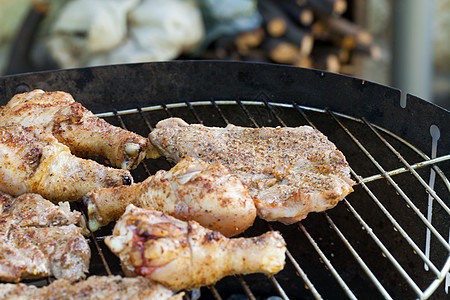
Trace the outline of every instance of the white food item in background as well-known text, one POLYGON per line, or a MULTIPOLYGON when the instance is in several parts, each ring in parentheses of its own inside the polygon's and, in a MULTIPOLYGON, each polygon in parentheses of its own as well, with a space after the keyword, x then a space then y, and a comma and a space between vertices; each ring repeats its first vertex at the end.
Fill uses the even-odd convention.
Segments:
POLYGON ((63 9, 52 26, 49 40, 47 44, 50 54, 60 67, 65 68, 112 64, 168 60, 177 58, 182 53, 191 51, 201 43, 204 37, 204 27, 201 13, 194 1, 172 0, 128 0, 124 1, 114 0, 75 0, 68 3, 63 9))

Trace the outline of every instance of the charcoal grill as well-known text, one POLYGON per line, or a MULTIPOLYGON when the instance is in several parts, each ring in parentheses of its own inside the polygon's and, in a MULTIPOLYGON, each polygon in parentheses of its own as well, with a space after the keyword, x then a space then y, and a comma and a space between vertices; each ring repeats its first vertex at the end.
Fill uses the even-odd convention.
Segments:
MULTIPOLYGON (((284 299, 448 299, 450 260, 449 256, 450 200, 450 112, 411 95, 406 95, 406 103, 402 102, 399 90, 351 77, 315 70, 269 64, 234 62, 196 61, 174 61, 110 66, 25 74, 0 78, 0 95, 2 104, 6 103, 14 94, 38 88, 48 91, 61 90, 71 93, 75 99, 109 122, 147 136, 158 121, 171 116, 178 116, 190 123, 202 123, 209 126, 225 126, 230 123, 248 127, 312 125, 327 135, 347 157, 356 186, 355 191, 334 208, 326 212, 310 214, 305 220, 290 226, 258 220, 243 236, 253 236, 272 229, 280 231, 286 240, 288 249, 285 269, 274 276, 268 277, 261 274, 227 277, 212 286, 188 294, 186 298, 215 299, 264 299, 274 295, 284 299)), ((117 260, 103 243, 103 237, 112 233, 111 224, 90 237, 92 249, 91 274, 122 274, 117 260)), ((136 181, 141 181, 158 170, 170 168, 170 164, 162 158, 157 160, 147 160, 132 172, 136 181)), ((31 282, 31 284, 47 284, 51 279, 31 282)))

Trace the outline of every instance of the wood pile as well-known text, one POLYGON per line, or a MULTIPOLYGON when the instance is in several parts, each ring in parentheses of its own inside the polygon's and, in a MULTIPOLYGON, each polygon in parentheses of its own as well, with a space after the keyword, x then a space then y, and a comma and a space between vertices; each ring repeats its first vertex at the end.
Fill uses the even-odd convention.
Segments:
POLYGON ((240 33, 234 36, 226 36, 215 41, 199 58, 208 59, 220 59, 265 62, 270 62, 324 70, 352 75, 354 70, 352 58, 358 55, 362 55, 377 59, 381 56, 381 49, 374 44, 372 36, 369 32, 345 15, 352 1, 342 0, 258 0, 258 10, 262 17, 263 21, 261 26, 253 30, 240 33))

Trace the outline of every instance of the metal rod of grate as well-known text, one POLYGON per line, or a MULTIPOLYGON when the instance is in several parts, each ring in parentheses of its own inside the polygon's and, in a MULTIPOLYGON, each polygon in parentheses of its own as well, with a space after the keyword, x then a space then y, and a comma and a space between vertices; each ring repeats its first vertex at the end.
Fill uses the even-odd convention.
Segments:
MULTIPOLYGON (((351 170, 358 183, 377 205, 413 249, 424 261, 437 277, 423 292, 376 235, 367 223, 350 203, 345 198, 343 201, 351 213, 375 242, 383 253, 420 298, 424 299, 428 298, 442 281, 450 268, 449 258, 441 271, 432 263, 398 223, 381 202, 368 187, 366 183, 380 179, 386 179, 412 208, 421 220, 439 241, 445 247, 450 251, 450 246, 434 227, 395 182, 391 176, 406 172, 412 173, 426 190, 432 195, 448 214, 449 210, 443 201, 429 185, 419 176, 415 170, 429 165, 439 174, 450 191, 449 181, 436 164, 450 159, 450 155, 430 159, 424 154, 410 145, 413 150, 420 153, 425 161, 410 165, 379 133, 380 128, 366 121, 320 109, 302 107, 295 103, 289 104, 270 103, 266 101, 241 101, 237 100, 219 101, 212 99, 208 101, 176 103, 128 110, 126 111, 97 114, 102 117, 116 116, 122 127, 126 128, 120 115, 139 113, 149 130, 154 130, 144 112, 159 110, 164 110, 168 117, 172 117, 171 108, 176 107, 187 107, 199 123, 203 120, 194 108, 199 105, 212 105, 226 125, 230 123, 221 108, 221 105, 235 105, 244 112, 252 126, 260 127, 255 118, 246 107, 246 105, 260 105, 266 107, 282 126, 287 125, 272 107, 276 105, 295 109, 312 127, 316 127, 307 116, 305 110, 328 113, 364 153, 379 170, 381 174, 363 178, 351 170), (388 171, 384 170, 365 148, 339 120, 342 117, 360 122, 369 127, 391 151, 397 155, 405 167, 388 171)), ((327 221, 346 246, 357 262, 372 281, 382 296, 387 299, 392 298, 355 249, 327 213, 323 213, 327 221)), ((349 298, 356 298, 356 297, 321 249, 313 237, 302 223, 297 224, 326 264, 328 268, 349 298)), ((290 253, 288 248, 287 256, 315 299, 321 299, 322 297, 294 257, 290 253)), ((241 275, 237 277, 249 299, 256 299, 250 288, 241 275)), ((270 279, 283 299, 288 299, 287 294, 274 275, 270 279)), ((211 285, 210 290, 216 299, 221 299, 219 292, 211 285)), ((107 271, 109 268, 103 258, 107 271)), ((385 129, 380 130, 386 133, 385 129)))
MULTIPOLYGON (((392 178, 392 177, 388 175, 386 171, 375 159, 370 153, 356 138, 336 117, 332 112, 328 111, 328 112, 335 120, 346 132, 350 137, 358 146, 371 161, 380 171, 383 175, 408 204, 414 211, 418 215, 421 220, 431 231, 447 249, 450 253, 450 246, 447 242, 439 233, 435 228, 420 211, 414 203, 398 185, 392 178)), ((440 204, 441 202, 445 206, 441 200, 440 204)))
MULTIPOLYGON (((368 267, 360 257, 354 250, 354 249, 344 236, 334 224, 330 217, 325 213, 324 213, 332 227, 338 234, 341 239, 352 253, 364 270, 372 280, 377 288, 382 294, 386 299, 390 299, 391 297, 384 288, 379 281, 368 267)), ((399 270, 401 270, 401 273, 404 274, 407 279, 411 281, 414 288, 418 289, 416 284, 410 278, 400 265, 381 242, 368 225, 358 216, 360 221, 372 237, 380 247, 383 251, 383 253, 387 253, 388 257, 399 270)), ((316 127, 307 116, 307 115, 297 104, 293 104, 302 117, 307 121, 309 125, 315 128, 316 127)), ((350 204, 346 199, 345 201, 349 206, 350 204)), ((358 177, 353 171, 353 176, 358 177)), ((354 215, 358 214, 353 210, 354 215)), ((377 202, 379 201, 374 197, 377 202)), ((392 220, 395 221, 395 219, 392 220)))
MULTIPOLYGON (((320 248, 314 239, 304 226, 299 221, 298 225, 315 249, 321 258, 321 259, 326 265, 339 284, 350 299, 356 299, 356 297, 334 267, 331 262, 320 248)), ((384 298, 390 298, 386 291, 378 280, 368 268, 366 264, 361 260, 362 264, 360 264, 366 272, 371 278, 374 282, 377 287, 386 297, 384 298)), ((267 101, 263 101, 265 105, 282 125, 286 126, 285 122, 284 122, 267 101)), ((299 111, 302 117, 314 128, 316 127, 302 110, 297 107, 297 111, 299 111)), ((340 234, 340 238, 345 242, 350 251, 353 249, 342 234, 340 234)), ((254 120, 252 117, 252 122, 256 127, 260 127, 254 120)), ((249 115, 249 112, 244 107, 246 115, 249 115)), ((332 227, 339 234, 336 226, 332 227)), ((243 107, 242 102, 239 106, 243 107)), ((327 218, 332 222, 330 217, 327 218)))

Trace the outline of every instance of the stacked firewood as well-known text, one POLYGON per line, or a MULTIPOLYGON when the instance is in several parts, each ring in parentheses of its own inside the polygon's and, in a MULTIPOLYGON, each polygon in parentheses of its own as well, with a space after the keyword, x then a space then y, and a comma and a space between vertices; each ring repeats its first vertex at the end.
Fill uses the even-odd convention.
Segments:
POLYGON ((380 48, 374 44, 371 34, 359 24, 344 15, 352 2, 345 0, 258 0, 258 10, 263 20, 261 26, 253 30, 239 33, 233 36, 228 36, 218 39, 202 54, 200 58, 268 62, 320 69, 352 75, 353 58, 357 55, 363 55, 379 60, 381 53, 380 48))

